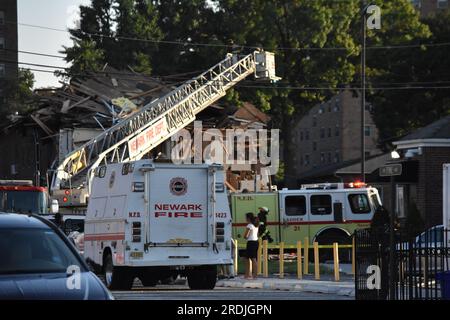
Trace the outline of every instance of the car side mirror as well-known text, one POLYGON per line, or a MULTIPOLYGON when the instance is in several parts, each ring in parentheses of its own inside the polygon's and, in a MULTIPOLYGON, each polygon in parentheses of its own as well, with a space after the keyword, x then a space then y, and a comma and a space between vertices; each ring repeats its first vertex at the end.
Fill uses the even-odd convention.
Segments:
POLYGON ((53 198, 50 208, 50 213, 55 214, 59 212, 59 204, 58 200, 54 199, 53 198))

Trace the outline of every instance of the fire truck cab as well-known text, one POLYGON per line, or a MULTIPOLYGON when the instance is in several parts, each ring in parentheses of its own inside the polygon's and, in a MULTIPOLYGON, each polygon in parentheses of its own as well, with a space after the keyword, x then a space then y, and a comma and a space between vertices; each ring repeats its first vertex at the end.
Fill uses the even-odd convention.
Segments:
POLYGON ((85 222, 84 255, 96 269, 104 274, 106 284, 113 289, 129 289, 137 276, 145 286, 155 286, 159 280, 178 275, 187 276, 190 289, 211 289, 215 287, 218 265, 232 265, 231 250, 231 235, 232 223, 224 180, 224 173, 221 166, 204 164, 198 165, 175 165, 171 163, 161 163, 150 160, 141 160, 133 162, 112 164, 99 167, 95 170, 85 222))
POLYGON ((47 188, 34 186, 32 180, 0 180, 0 211, 6 212, 25 213, 30 213, 44 215, 48 213, 48 193, 47 188))
MULTIPOLYGON (((315 241, 322 245, 329 245, 335 242, 346 245, 351 243, 351 236, 355 230, 369 227, 373 216, 378 207, 382 205, 377 189, 358 182, 354 183, 329 183, 302 185, 300 189, 294 190, 283 189, 276 192, 256 193, 237 193, 231 195, 233 218, 233 227, 234 238, 239 241, 242 248, 244 240, 242 236, 245 230, 245 212, 258 212, 260 207, 268 210, 266 225, 270 235, 270 240, 274 245, 283 242, 288 246, 295 247, 297 241, 303 241, 306 237, 311 245, 315 241)), ((330 254, 325 250, 321 250, 326 254, 330 254)))

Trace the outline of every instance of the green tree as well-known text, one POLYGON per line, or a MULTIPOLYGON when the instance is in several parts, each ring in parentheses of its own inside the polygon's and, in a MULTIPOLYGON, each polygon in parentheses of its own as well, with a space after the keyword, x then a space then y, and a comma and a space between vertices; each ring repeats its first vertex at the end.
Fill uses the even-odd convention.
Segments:
POLYGON ((33 87, 35 82, 33 73, 29 69, 25 69, 19 68, 18 73, 17 79, 9 79, 5 81, 3 90, 6 94, 5 98, 0 108, 0 117, 3 118, 6 116, 17 112, 18 114, 24 113, 30 110, 33 106, 31 100, 33 93, 33 87))
MULTIPOLYGON (((383 139, 390 140, 397 138, 438 119, 443 116, 450 114, 450 98, 448 89, 438 87, 446 86, 449 80, 450 60, 447 46, 422 46, 400 50, 391 53, 384 50, 376 50, 370 59, 377 60, 376 55, 383 57, 389 67, 372 80, 380 86, 388 86, 391 90, 375 90, 372 97, 375 107, 375 120, 383 139), (412 87, 409 89, 391 89, 396 87, 412 87)), ((435 16, 422 20, 432 33, 427 43, 450 43, 450 12, 443 12, 435 16)))
POLYGON ((73 47, 64 47, 63 51, 66 55, 66 61, 71 62, 70 75, 79 75, 86 71, 98 71, 106 64, 119 69, 131 68, 135 71, 150 74, 152 70, 151 58, 157 54, 157 42, 162 36, 158 26, 158 14, 152 2, 145 0, 92 0, 91 6, 80 6, 80 16, 79 27, 70 30, 73 47))

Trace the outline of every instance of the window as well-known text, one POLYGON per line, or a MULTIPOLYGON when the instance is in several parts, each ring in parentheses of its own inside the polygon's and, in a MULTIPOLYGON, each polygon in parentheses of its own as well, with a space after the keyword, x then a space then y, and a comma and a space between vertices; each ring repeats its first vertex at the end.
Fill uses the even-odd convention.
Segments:
POLYGON ((327 215, 332 213, 332 205, 331 196, 329 195, 312 195, 310 199, 311 207, 311 213, 314 215, 327 215))
POLYGON ((317 118, 315 115, 313 118, 313 127, 316 127, 317 125, 317 118))
POLYGON ((313 142, 313 151, 316 151, 317 149, 317 143, 315 142, 313 142))
POLYGON ((308 166, 310 162, 310 160, 309 155, 305 155, 305 166, 308 166))
POLYGON ((336 125, 335 130, 335 136, 339 136, 340 134, 340 130, 339 125, 336 125))
POLYGON ((332 129, 330 128, 328 128, 328 137, 331 137, 332 135, 332 129))
POLYGON ((305 196, 286 196, 285 199, 285 212, 287 216, 301 216, 306 214, 306 200, 305 196))
POLYGON ((5 41, 4 37, 0 37, 0 49, 5 49, 6 45, 5 47, 5 41))
POLYGON ((448 8, 448 0, 438 0, 437 3, 437 7, 441 9, 448 8))
POLYGON ((351 209, 353 213, 358 214, 363 214, 370 213, 371 211, 369 200, 366 194, 350 194, 348 197, 351 209))
POLYGON ((340 99, 338 98, 336 98, 333 111, 336 112, 340 111, 340 99))
POLYGON ((318 111, 319 114, 322 114, 324 112, 323 107, 324 106, 321 106, 318 111))
POLYGON ((60 236, 51 229, 37 228, 5 228, 0 230, 0 251, 2 255, 7 257, 5 263, 0 263, 0 274, 38 274, 43 273, 48 274, 53 273, 66 274, 69 266, 78 266, 82 272, 86 271, 79 258, 66 244, 60 236))
POLYGON ((370 135, 371 137, 371 127, 369 126, 365 126, 364 129, 365 136, 369 137, 370 135))
POLYGON ((334 162, 336 163, 340 162, 340 156, 339 151, 336 151, 335 154, 334 158, 334 162))
POLYGON ((420 8, 421 6, 421 0, 411 0, 412 5, 417 8, 420 8))
POLYGON ((5 64, 0 64, 0 77, 4 77, 5 75, 6 70, 5 69, 5 64))
POLYGON ((5 23, 5 16, 4 11, 0 11, 0 25, 4 25, 5 23))
POLYGON ((309 140, 309 131, 306 131, 305 134, 305 140, 309 140))
POLYGON ((303 141, 304 137, 303 131, 301 131, 300 134, 300 141, 303 141))
POLYGON ((325 136, 325 128, 321 128, 320 133, 320 138, 324 138, 325 136))
POLYGON ((331 158, 331 152, 328 152, 328 163, 331 163, 332 159, 331 158))
POLYGON ((321 162, 324 163, 325 161, 325 155, 322 151, 321 156, 321 162))

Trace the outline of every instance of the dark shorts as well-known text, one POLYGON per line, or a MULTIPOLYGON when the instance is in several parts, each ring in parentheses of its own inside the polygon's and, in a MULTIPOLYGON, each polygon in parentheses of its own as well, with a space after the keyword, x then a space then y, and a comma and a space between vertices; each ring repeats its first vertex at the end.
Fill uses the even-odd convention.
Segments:
POLYGON ((256 259, 259 245, 258 241, 247 241, 246 253, 246 257, 250 259, 256 259))

